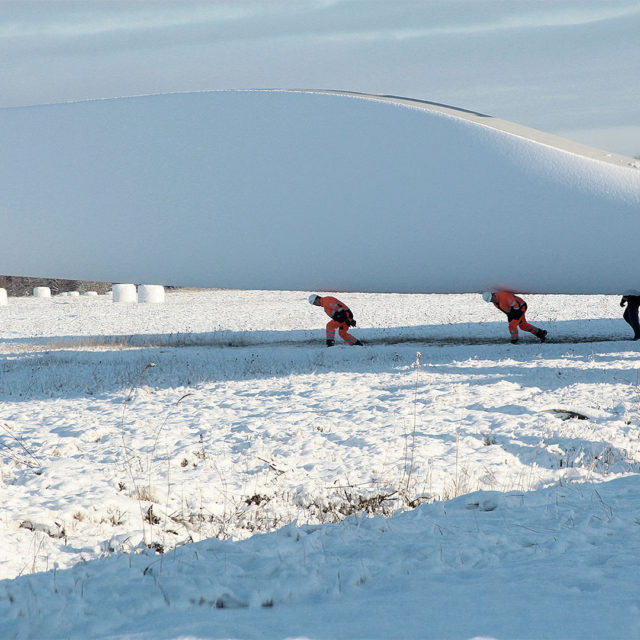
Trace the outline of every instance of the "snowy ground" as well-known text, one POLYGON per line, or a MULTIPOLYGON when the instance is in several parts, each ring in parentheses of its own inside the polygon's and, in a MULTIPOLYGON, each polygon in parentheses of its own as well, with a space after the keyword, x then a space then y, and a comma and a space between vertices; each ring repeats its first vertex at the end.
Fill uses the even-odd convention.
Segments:
MULTIPOLYGON (((640 523, 638 343, 631 342, 615 296, 528 296, 531 320, 550 331, 548 345, 527 337, 511 347, 502 315, 475 296, 341 294, 354 309, 365 348, 323 347, 323 312, 306 304, 307 292, 192 291, 169 294, 166 305, 114 305, 107 297, 12 301, 0 310, 0 638, 128 638, 138 640, 190 638, 370 638, 618 639, 640 637, 640 597, 637 586, 640 523)), ((620 153, 638 156, 638 69, 640 8, 635 0, 531 2, 461 0, 367 4, 345 0, 291 2, 86 2, 6 0, 0 4, 0 107, 146 94, 268 87, 321 87, 410 96, 475 110, 620 153)), ((85 241, 77 240, 84 223, 72 226, 77 250, 93 249, 100 227, 85 241)), ((28 217, 4 194, 5 222, 28 217)), ((91 190, 90 224, 106 193, 91 190)), ((17 180, 32 180, 37 163, 26 163, 17 180)), ((52 197, 37 184, 35 196, 43 192, 48 225, 52 197)), ((18 165, 5 153, 5 177, 18 165)), ((458 194, 461 181, 456 173, 450 194, 458 194)), ((470 175, 467 156, 456 167, 470 175)), ((5 147, 24 151, 24 139, 5 147)))
POLYGON ((549 330, 550 342, 542 345, 526 333, 517 347, 509 344, 505 317, 477 295, 338 294, 353 309, 365 348, 323 347, 324 313, 305 302, 309 292, 172 291, 163 305, 113 304, 108 297, 13 299, 0 310, 0 442, 1 448, 0 637, 308 638, 570 638, 637 637, 640 632, 640 600, 636 585, 640 515, 640 404, 638 348, 622 318, 617 296, 527 296, 530 322, 549 330), (568 419, 570 410, 586 417, 568 419))

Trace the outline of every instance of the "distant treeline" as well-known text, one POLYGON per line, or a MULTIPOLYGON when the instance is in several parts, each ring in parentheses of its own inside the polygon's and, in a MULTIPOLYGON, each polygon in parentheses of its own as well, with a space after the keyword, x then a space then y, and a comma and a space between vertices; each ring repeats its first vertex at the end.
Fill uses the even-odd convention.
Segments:
POLYGON ((0 276, 0 288, 6 289, 9 296, 27 296, 32 294, 35 287, 42 286, 49 287, 53 295, 68 291, 78 291, 82 293, 86 291, 95 291, 101 295, 112 289, 112 283, 75 280, 60 279, 40 278, 16 276, 0 276))

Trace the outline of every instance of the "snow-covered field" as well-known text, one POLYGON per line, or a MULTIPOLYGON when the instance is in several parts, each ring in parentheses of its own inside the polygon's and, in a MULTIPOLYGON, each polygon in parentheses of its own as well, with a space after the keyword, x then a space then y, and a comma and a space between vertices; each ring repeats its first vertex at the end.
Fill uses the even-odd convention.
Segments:
POLYGON ((640 634, 640 601, 636 581, 640 557, 640 401, 638 348, 613 296, 528 296, 530 321, 548 330, 550 341, 543 345, 526 333, 518 346, 510 345, 504 316, 476 295, 337 294, 353 309, 365 347, 324 347, 324 313, 306 302, 308 292, 187 290, 168 292, 165 304, 114 304, 108 296, 11 299, 0 311, 0 443, 2 447, 0 550, 0 637, 43 638, 286 638, 570 638, 632 638, 640 634))
MULTIPOLYGON (((179 290, 160 304, 114 304, 108 296, 11 300, 0 312, 0 639, 285 639, 628 639, 640 637, 640 358, 615 296, 526 295, 529 320, 550 332, 546 345, 525 334, 517 347, 509 343, 505 317, 477 295, 337 294, 354 310, 363 347, 324 347, 325 315, 307 303, 308 291, 179 290)), ((215 0, 117 0, 0 1, 1 239, 0 274, 54 276, 39 270, 59 251, 85 269, 101 256, 111 271, 97 280, 272 288, 316 286, 279 278, 267 283, 261 263, 265 251, 282 251, 282 239, 322 237, 313 246, 320 286, 364 290, 337 277, 363 268, 375 291, 467 291, 489 262, 472 256, 479 246, 495 250, 506 279, 518 268, 550 272, 545 284, 518 287, 543 292, 615 292, 635 282, 638 182, 621 217, 603 201, 622 192, 581 173, 569 153, 560 166, 525 139, 496 151, 435 126, 421 138, 413 121, 402 144, 384 112, 357 144, 346 136, 359 127, 327 127, 349 154, 321 156, 316 143, 302 150, 293 167, 307 168, 311 187, 323 175, 327 183, 294 204, 306 213, 305 223, 268 224, 292 191, 276 180, 290 173, 275 157, 283 145, 277 122, 323 122, 300 109, 310 98, 290 96, 280 118, 252 114, 238 136, 209 110, 186 110, 187 102, 212 100, 203 92, 245 89, 333 89, 405 96, 484 113, 628 156, 639 156, 640 6, 636 0, 404 0, 400 3, 351 0, 215 0), (248 271, 260 281, 224 283, 197 259, 211 255, 214 236, 233 257, 251 237, 263 243, 248 271), (425 175, 444 188, 419 205, 406 242, 390 242, 410 210, 395 194, 418 195, 401 182, 398 157, 418 146, 407 164, 417 186, 425 175), (184 105, 155 119, 143 112, 123 130, 123 119, 88 118, 113 104, 184 105), (578 202, 544 188, 526 195, 539 174, 588 194, 578 202), (229 201, 215 235, 210 232, 211 197, 228 189, 229 201), (239 200, 255 202, 260 218, 237 231, 239 200), (142 240, 124 232, 144 206, 151 216, 142 240), (321 199, 343 180, 347 216, 321 199), (375 190, 349 193, 351 170, 373 178, 375 190), (407 280, 408 266, 438 281, 441 288, 418 288, 407 280), (491 219, 479 232, 469 220, 490 200, 491 219), (258 136, 266 140, 263 166, 247 164, 258 136), (358 230, 378 226, 385 243, 359 242, 358 230), (597 268, 589 278, 570 252, 579 251, 597 268), (347 242, 330 261, 323 241, 338 238, 347 242), (380 182, 368 163, 378 156, 389 164, 380 182), (169 280, 143 268, 146 260, 167 267, 169 280), (437 205, 445 212, 439 225, 422 218, 437 205), (173 163, 182 153, 189 161, 179 182, 173 163), (189 225, 200 232, 183 243, 177 232, 189 225), (372 154, 366 140, 385 141, 383 154, 372 154), (202 190, 201 208, 193 207, 194 178, 202 190), (433 270, 418 260, 442 252, 433 270), (385 273, 401 279, 404 289, 380 280, 385 273), (110 100, 56 107, 42 105, 94 99, 110 100), (208 280, 186 280, 179 265, 208 280), (264 177, 272 201, 255 187, 264 177), (207 139, 201 122, 220 130, 207 139), (376 254, 376 269, 359 259, 376 254), (481 199, 469 186, 486 184, 481 199), (136 250, 125 260, 123 241, 136 250), (525 178, 514 181, 513 163, 525 178)), ((283 276, 310 264, 312 242, 299 242, 300 261, 282 252, 283 276)), ((218 247, 215 266, 236 272, 230 257, 218 247)))

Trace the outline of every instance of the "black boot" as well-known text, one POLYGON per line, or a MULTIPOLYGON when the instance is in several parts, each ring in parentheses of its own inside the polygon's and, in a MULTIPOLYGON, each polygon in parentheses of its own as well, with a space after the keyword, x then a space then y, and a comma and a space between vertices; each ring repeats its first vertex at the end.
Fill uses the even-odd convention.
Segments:
POLYGON ((536 335, 540 340, 541 342, 545 342, 547 334, 547 332, 546 330, 538 329, 536 335))
POLYGON ((335 340, 329 339, 327 339, 326 342, 327 347, 331 347, 334 346, 335 342, 335 340))
POLYGON ((363 346, 363 343, 360 341, 356 339, 356 341, 352 344, 355 346, 363 346))

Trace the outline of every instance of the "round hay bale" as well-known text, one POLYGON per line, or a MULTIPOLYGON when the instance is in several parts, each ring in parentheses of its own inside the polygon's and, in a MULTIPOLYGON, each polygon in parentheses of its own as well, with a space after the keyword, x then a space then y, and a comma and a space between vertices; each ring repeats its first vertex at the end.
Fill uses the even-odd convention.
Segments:
POLYGON ((6 305, 8 304, 8 300, 7 291, 5 288, 0 288, 0 306, 6 305))
POLYGON ((137 302, 137 295, 136 286, 133 284, 115 284, 113 287, 113 302, 132 303, 137 302))
POLYGON ((51 298, 51 291, 49 287, 43 286, 38 286, 33 289, 33 296, 39 298, 51 298))
POLYGON ((138 302, 143 303, 163 303, 165 299, 165 290, 163 285, 141 285, 138 289, 138 302))

